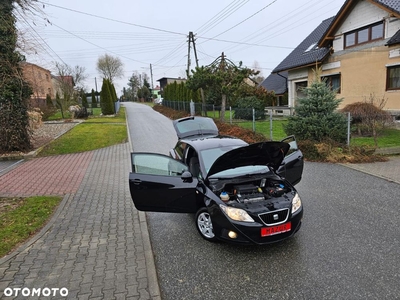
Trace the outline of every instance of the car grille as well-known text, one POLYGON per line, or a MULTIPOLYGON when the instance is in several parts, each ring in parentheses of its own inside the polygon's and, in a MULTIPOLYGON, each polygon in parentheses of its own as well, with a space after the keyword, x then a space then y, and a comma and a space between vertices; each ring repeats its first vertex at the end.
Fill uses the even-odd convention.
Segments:
POLYGON ((289 216, 289 209, 287 208, 285 209, 279 210, 267 213, 261 214, 259 214, 259 218, 261 219, 263 223, 269 226, 274 225, 280 224, 286 222, 289 216))

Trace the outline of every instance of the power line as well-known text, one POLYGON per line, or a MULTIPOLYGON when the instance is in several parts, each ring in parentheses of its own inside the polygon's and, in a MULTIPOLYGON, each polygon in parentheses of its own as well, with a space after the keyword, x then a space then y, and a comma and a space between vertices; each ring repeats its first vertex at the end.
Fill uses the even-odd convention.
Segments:
POLYGON ((186 36, 185 34, 166 30, 161 29, 142 25, 140 25, 124 21, 114 19, 93 14, 80 11, 60 6, 54 4, 46 3, 41 1, 37 1, 45 5, 52 6, 57 8, 62 9, 81 14, 97 18, 114 22, 123 24, 137 27, 152 30, 168 33, 178 35, 182 35, 186 36))
POLYGON ((235 25, 226 30, 215 36, 213 38, 217 37, 233 29, 250 19, 262 11, 270 6, 278 0, 274 0, 269 4, 265 6, 261 9, 248 17, 235 25))

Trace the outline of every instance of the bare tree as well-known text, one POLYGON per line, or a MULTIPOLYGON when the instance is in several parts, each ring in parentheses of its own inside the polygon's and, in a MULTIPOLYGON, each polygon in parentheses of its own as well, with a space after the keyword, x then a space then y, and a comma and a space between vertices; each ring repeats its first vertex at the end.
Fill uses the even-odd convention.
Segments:
POLYGON ((253 75, 252 79, 256 82, 259 83, 263 82, 265 78, 264 77, 262 73, 261 67, 260 66, 258 62, 259 61, 254 61, 252 68, 255 72, 259 72, 258 73, 257 75, 253 75))
POLYGON ((123 64, 121 60, 117 57, 114 57, 110 55, 106 54, 104 56, 100 56, 98 59, 97 64, 97 69, 99 73, 104 77, 102 78, 109 79, 112 83, 115 78, 119 78, 123 77, 123 64))
POLYGON ((57 92, 60 96, 60 100, 56 102, 58 106, 61 110, 62 115, 64 115, 64 111, 72 104, 78 103, 77 102, 79 95, 78 91, 83 89, 84 80, 88 77, 85 73, 85 68, 80 66, 70 67, 69 65, 55 62, 56 75, 57 81, 57 92))

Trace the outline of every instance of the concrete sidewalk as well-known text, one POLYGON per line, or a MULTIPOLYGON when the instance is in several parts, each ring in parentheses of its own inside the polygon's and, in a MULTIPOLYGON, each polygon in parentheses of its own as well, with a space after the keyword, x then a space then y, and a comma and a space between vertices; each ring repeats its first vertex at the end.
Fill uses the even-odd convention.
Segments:
POLYGON ((52 290, 64 288, 68 289, 68 296, 64 297, 60 293, 56 293, 55 299, 161 299, 151 247, 144 213, 137 211, 134 207, 130 196, 128 184, 128 174, 130 170, 129 143, 118 145, 84 153, 33 159, 13 166, 10 162, 0 164, 0 197, 36 195, 65 195, 57 211, 45 228, 28 242, 0 260, 0 299, 25 299, 21 291, 15 296, 18 288, 25 289, 25 294, 39 288, 52 290))
POLYGON ((342 164, 345 166, 383 179, 400 184, 400 156, 391 156, 387 162, 362 163, 356 164, 342 164))

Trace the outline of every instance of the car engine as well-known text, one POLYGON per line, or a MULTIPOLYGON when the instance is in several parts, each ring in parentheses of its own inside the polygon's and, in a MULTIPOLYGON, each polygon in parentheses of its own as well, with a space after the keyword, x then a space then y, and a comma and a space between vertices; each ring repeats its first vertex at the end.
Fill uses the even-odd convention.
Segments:
POLYGON ((272 180, 262 179, 258 184, 254 183, 238 184, 240 185, 232 184, 226 184, 219 194, 221 198, 224 202, 228 202, 233 201, 240 203, 248 203, 262 201, 283 196, 285 194, 291 191, 291 188, 285 185, 283 181, 272 180))

